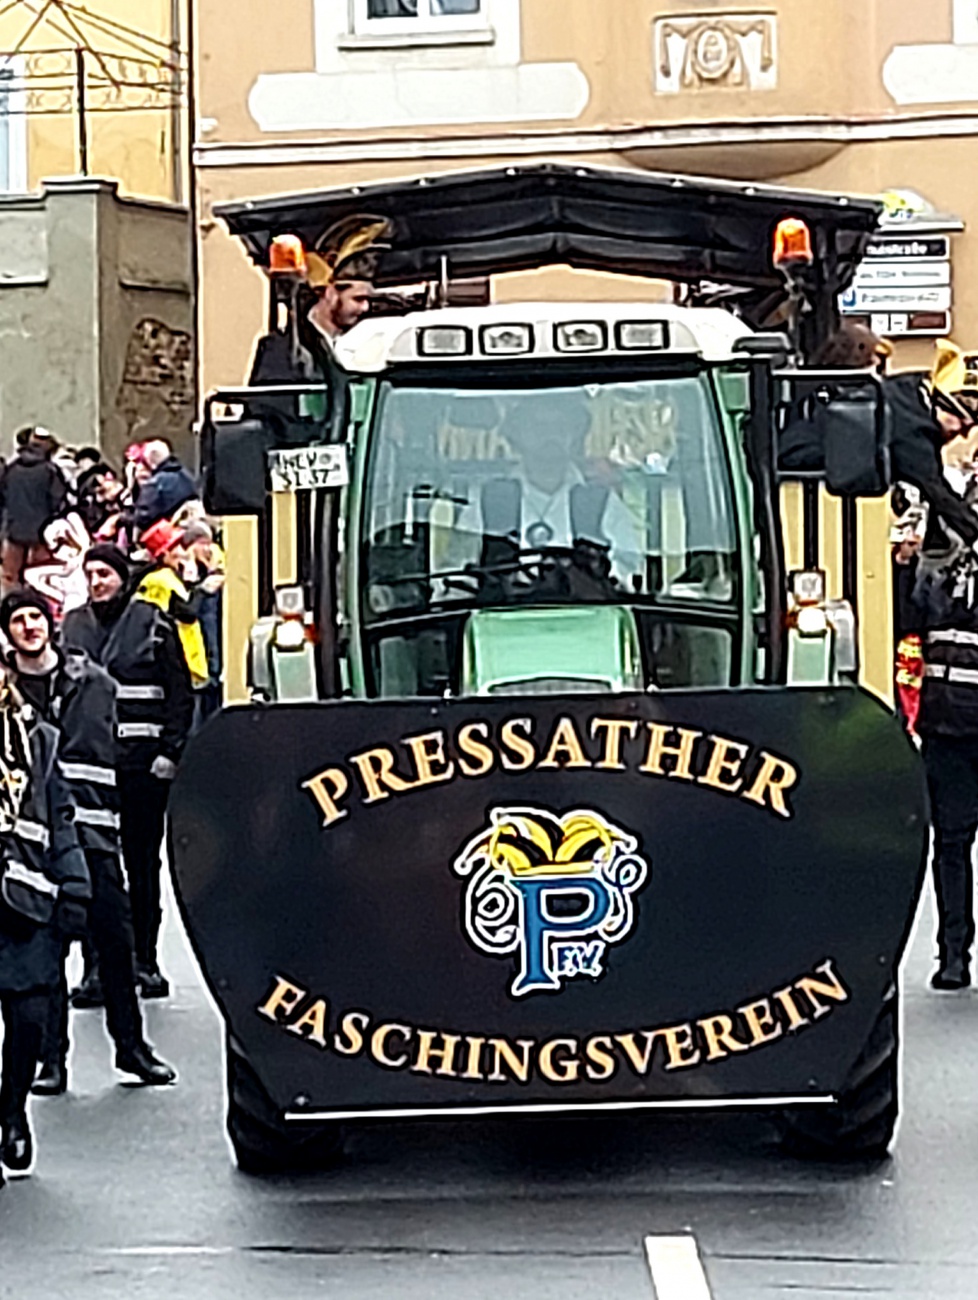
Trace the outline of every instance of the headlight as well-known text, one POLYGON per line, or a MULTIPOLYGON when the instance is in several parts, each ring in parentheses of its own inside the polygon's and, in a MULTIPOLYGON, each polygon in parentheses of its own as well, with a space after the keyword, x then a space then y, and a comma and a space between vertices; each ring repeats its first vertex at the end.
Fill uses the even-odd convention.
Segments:
POLYGON ((532 352, 534 343, 533 330, 529 324, 498 324, 485 326, 480 330, 481 351, 486 355, 520 355, 532 352))
POLYGON ((275 612, 283 618, 292 618, 301 617, 304 611, 305 602, 303 588, 299 585, 288 585, 274 588, 274 602, 275 612))
POLYGON ((806 606, 797 610, 795 617, 796 626, 800 635, 806 637, 820 637, 825 635, 828 629, 828 619, 824 609, 814 606, 806 606))
POLYGON ((458 356, 472 354, 472 342, 471 333, 467 328, 447 326, 429 326, 418 329, 418 351, 421 356, 458 356))
POLYGON ((555 326, 555 345, 557 351, 567 353, 582 353, 607 350, 607 331, 603 322, 565 322, 555 326))
POLYGON ((302 648, 306 640, 305 626, 301 621, 294 619, 287 619, 278 624, 275 629, 273 636, 274 645, 279 649, 293 651, 302 648))
POLYGON ((791 592, 794 603, 801 606, 810 605, 816 605, 824 603, 826 592, 826 582, 825 573, 820 570, 796 571, 790 575, 791 592))
POLYGON ((665 350, 670 346, 666 322, 658 321, 631 321, 619 323, 616 329, 617 346, 620 350, 649 351, 665 350))

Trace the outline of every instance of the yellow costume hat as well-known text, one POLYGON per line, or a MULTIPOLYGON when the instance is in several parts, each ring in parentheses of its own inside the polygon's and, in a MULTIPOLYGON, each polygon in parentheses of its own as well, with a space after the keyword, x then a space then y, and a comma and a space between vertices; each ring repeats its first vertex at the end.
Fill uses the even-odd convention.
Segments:
POLYGON ((317 242, 316 250, 307 254, 307 282, 314 288, 324 288, 339 280, 372 280, 381 254, 388 245, 378 242, 388 237, 391 232, 391 223, 384 218, 360 214, 341 219, 326 231, 317 242))
POLYGON ((935 400, 947 409, 971 422, 975 421, 978 402, 978 374, 968 368, 966 356, 960 348, 947 338, 936 341, 936 354, 930 373, 930 384, 935 400))

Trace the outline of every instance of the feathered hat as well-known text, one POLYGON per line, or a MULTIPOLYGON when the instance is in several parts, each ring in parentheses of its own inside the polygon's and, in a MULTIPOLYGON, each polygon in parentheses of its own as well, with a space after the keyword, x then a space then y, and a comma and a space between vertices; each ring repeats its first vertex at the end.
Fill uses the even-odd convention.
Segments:
POLYGON ((388 219, 362 214, 354 214, 335 223, 317 241, 315 249, 307 254, 307 282, 314 288, 322 288, 341 280, 371 281, 375 275, 380 256, 390 245, 384 242, 389 237, 392 227, 388 219))
POLYGON ((947 338, 936 341, 936 354, 930 371, 930 386, 934 403, 972 424, 978 417, 978 373, 968 368, 966 356, 960 348, 947 338))

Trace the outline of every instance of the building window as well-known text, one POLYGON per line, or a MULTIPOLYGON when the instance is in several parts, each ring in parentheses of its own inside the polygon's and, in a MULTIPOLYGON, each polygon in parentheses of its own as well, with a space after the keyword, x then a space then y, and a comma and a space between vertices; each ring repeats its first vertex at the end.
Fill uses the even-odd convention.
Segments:
POLYGON ((353 0, 354 34, 361 36, 408 35, 485 31, 488 25, 486 13, 486 0, 353 0))
POLYGON ((26 146, 26 109, 23 81, 22 60, 7 59, 0 62, 0 193, 24 193, 27 188, 26 146))

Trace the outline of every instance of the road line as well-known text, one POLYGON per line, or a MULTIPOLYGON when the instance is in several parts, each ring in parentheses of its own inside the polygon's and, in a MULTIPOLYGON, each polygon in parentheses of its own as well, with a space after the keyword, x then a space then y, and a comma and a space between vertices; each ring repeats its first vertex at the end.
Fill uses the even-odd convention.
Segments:
POLYGON ((645 1249, 657 1300, 713 1300, 695 1240, 691 1235, 677 1236, 646 1236, 645 1249))

